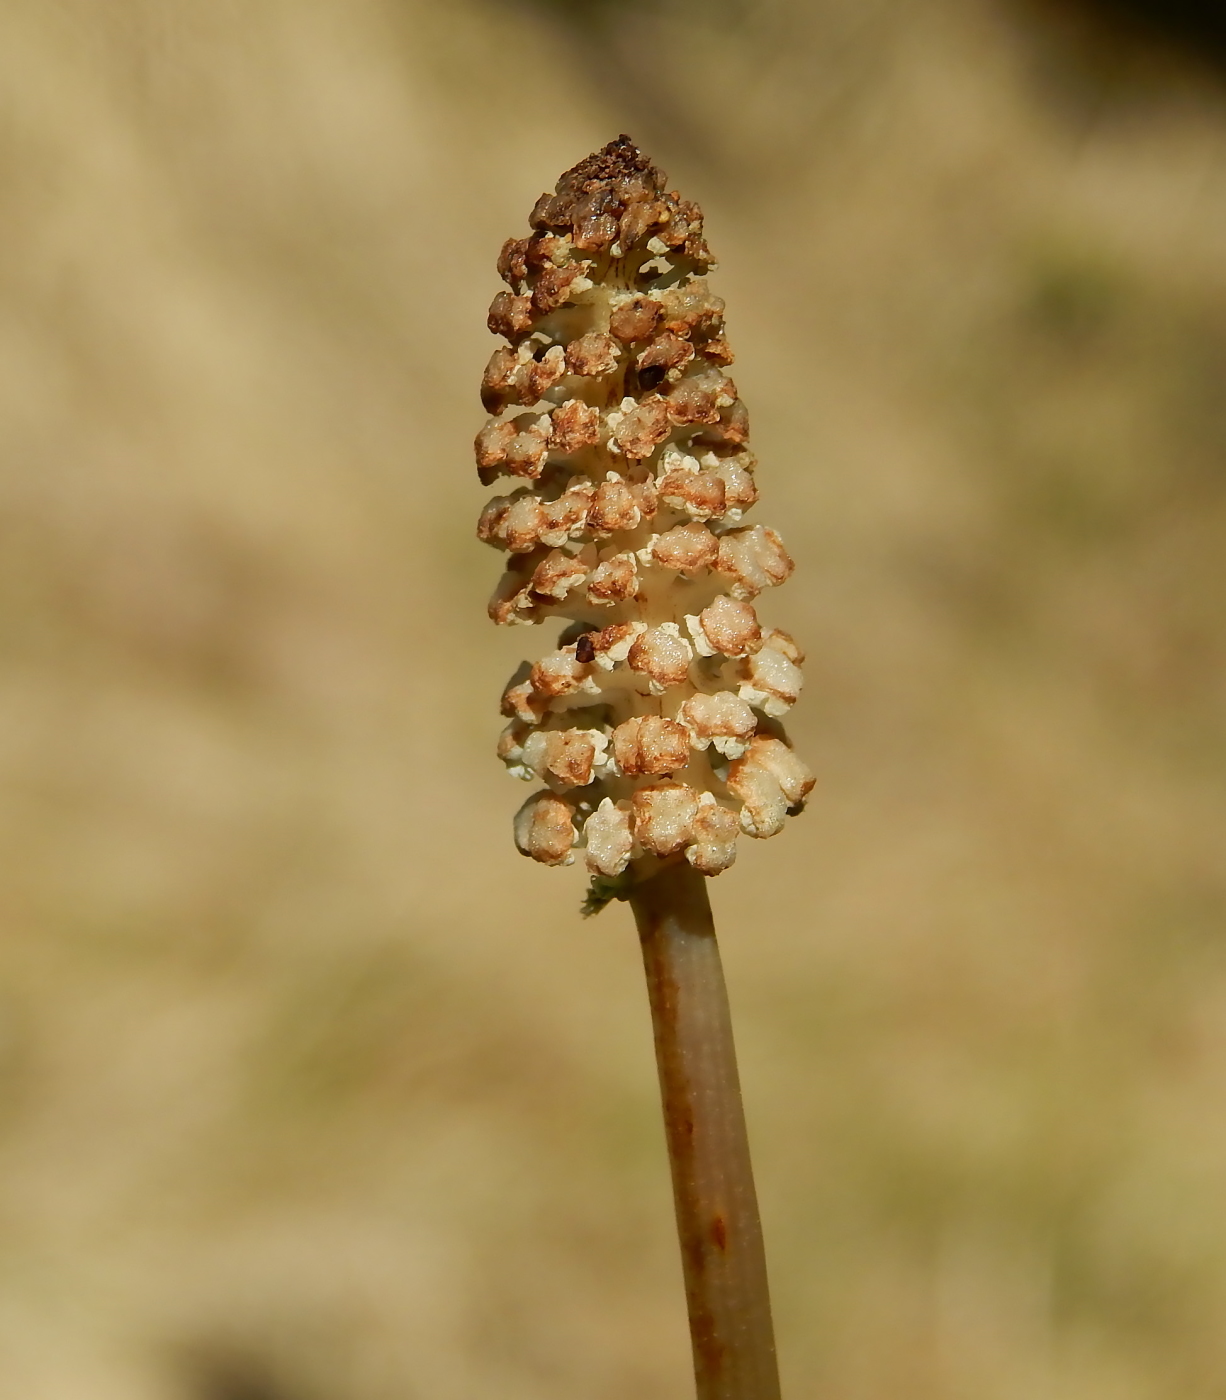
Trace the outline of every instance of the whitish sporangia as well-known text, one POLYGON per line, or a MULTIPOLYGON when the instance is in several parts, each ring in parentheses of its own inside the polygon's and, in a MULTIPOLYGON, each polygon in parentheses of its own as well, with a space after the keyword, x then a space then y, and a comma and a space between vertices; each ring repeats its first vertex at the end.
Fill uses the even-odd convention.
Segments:
POLYGON ((623 887, 682 857, 705 875, 719 874, 735 859, 738 834, 772 837, 802 804, 814 782, 778 723, 800 694, 802 654, 790 635, 761 627, 752 599, 789 577, 794 565, 776 531, 742 521, 757 499, 746 412, 726 371, 733 358, 724 334, 723 301, 710 291, 705 274, 714 266, 697 205, 666 189, 664 175, 624 135, 564 174, 531 212, 531 235, 505 243, 497 266, 509 289, 493 298, 487 325, 504 340, 486 366, 480 397, 491 417, 475 439, 481 482, 510 479, 479 517, 478 537, 507 552, 507 568, 488 609, 496 624, 566 621, 556 649, 518 670, 502 697, 508 723, 497 750, 512 772, 539 785, 514 818, 516 846, 545 865, 570 864, 581 849, 599 888, 623 887))

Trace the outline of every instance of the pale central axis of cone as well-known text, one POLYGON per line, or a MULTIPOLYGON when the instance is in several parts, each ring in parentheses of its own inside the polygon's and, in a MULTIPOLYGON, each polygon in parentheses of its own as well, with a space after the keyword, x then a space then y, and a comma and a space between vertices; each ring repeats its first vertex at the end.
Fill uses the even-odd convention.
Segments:
POLYGON ((794 753, 780 723, 800 692, 802 653, 790 635, 760 626, 753 601, 763 589, 785 582, 794 566, 776 531, 742 521, 758 499, 746 411, 726 370, 733 358, 724 334, 723 303, 707 286, 713 263, 697 205, 666 189, 664 177, 624 134, 565 173, 530 213, 531 235, 505 243, 497 267, 509 289, 494 297, 487 325, 504 340, 486 367, 480 397, 491 417, 475 439, 481 482, 511 479, 480 514, 478 537, 507 553, 507 568, 490 603, 490 616, 499 625, 564 622, 557 648, 519 669, 502 696, 508 721, 497 750, 513 773, 541 785, 514 818, 516 845, 545 865, 570 864, 581 849, 598 885, 621 890, 682 858, 708 876, 733 864, 739 834, 769 838, 802 806, 814 779, 794 753))

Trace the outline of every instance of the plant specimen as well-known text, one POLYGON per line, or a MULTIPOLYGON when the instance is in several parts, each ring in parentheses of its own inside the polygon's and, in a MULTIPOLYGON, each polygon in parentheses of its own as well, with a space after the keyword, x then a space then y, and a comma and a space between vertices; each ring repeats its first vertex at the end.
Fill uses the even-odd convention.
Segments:
POLYGON ((592 877, 587 913, 616 898, 630 901, 638 926, 647 974, 700 1400, 769 1400, 779 1394, 763 1252, 725 990, 705 882, 733 864, 740 835, 772 837, 804 802, 814 779, 791 748, 780 722, 800 693, 802 655, 790 635, 761 627, 752 600, 791 574, 793 564, 774 529, 741 521, 758 499, 746 412, 726 371, 733 358, 724 334, 723 305, 705 281, 713 262, 697 205, 667 190, 663 174, 623 135, 564 174, 532 210, 530 236, 506 241, 497 266, 509 289, 495 296, 487 324, 507 342, 493 353, 482 382, 482 402, 492 416, 476 438, 480 480, 519 482, 484 507, 477 534, 507 554, 507 568, 489 604, 499 625, 564 621, 556 649, 521 667, 504 692, 499 754, 514 774, 541 785, 518 811, 513 828, 518 849, 545 865, 569 865, 581 851, 592 877))

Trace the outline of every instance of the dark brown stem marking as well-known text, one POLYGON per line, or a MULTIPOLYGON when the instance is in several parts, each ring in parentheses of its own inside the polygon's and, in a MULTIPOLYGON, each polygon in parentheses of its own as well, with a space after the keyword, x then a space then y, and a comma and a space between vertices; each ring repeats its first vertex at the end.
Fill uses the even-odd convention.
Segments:
POLYGON ((704 876, 679 863, 644 883, 631 898, 644 954, 691 1330, 698 1400, 778 1400, 780 1396, 762 1236, 735 1058, 728 1001, 704 876))

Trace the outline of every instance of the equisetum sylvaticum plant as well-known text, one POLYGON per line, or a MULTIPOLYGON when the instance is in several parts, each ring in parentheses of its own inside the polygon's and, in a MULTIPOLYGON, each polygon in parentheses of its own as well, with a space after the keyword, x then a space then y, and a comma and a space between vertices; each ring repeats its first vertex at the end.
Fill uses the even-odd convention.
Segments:
POLYGON ((622 898, 634 909, 648 980, 699 1400, 777 1400, 779 1389, 764 1256, 724 983, 705 882, 734 863, 740 836, 770 838, 803 803, 814 780, 790 746, 780 722, 800 692, 802 655, 790 635, 760 625, 753 600, 794 568, 777 532, 743 520, 758 497, 745 410, 726 371, 733 358, 724 334, 723 305, 705 280, 713 265, 698 206, 667 190, 664 175, 623 135, 564 174, 531 210, 531 234, 505 243, 497 267, 508 287, 492 300, 488 328, 503 339, 485 370, 480 396, 491 417, 475 439, 480 480, 503 485, 479 517, 478 537, 506 553, 506 569, 488 609, 496 624, 562 623, 556 647, 515 673, 505 692, 499 754, 513 773, 537 786, 514 819, 518 850, 546 865, 569 865, 581 854, 592 877, 586 912, 622 898))

